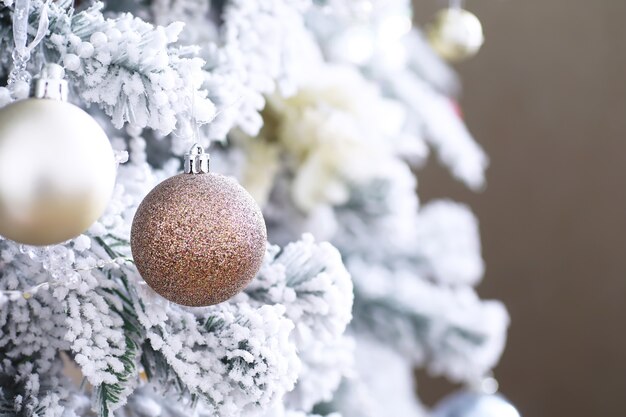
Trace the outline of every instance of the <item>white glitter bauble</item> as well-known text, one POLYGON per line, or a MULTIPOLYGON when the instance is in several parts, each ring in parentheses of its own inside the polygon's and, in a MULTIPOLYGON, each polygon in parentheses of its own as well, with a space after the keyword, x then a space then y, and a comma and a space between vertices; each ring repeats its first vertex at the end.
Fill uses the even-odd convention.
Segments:
POLYGON ((427 31, 428 40, 433 49, 443 58, 448 61, 455 62, 467 59, 475 55, 480 49, 484 42, 484 38, 482 25, 478 18, 473 14, 466 10, 458 8, 448 8, 438 12, 433 23, 429 27, 427 31))
POLYGON ((63 242, 79 235, 101 216, 111 196, 115 182, 116 170, 114 154, 106 134, 94 119, 83 110, 67 102, 51 99, 30 98, 13 103, 0 109, 0 235, 20 243, 31 245, 49 245, 63 242))

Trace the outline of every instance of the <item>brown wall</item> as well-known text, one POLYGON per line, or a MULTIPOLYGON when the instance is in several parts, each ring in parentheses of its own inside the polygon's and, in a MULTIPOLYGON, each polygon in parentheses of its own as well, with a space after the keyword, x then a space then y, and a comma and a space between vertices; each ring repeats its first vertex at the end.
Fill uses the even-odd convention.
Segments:
MULTIPOLYGON (((503 393, 508 395, 526 417, 602 417, 626 415, 626 154, 626 1, 620 0, 480 0, 470 0, 467 7, 483 20, 487 42, 479 57, 458 67, 466 90, 462 102, 470 128, 492 158, 487 191, 475 196, 452 181, 444 170, 431 163, 420 179, 422 198, 449 196, 470 203, 480 219, 488 275, 479 290, 482 296, 504 300, 512 317, 507 350, 496 372, 503 393)), ((423 23, 441 3, 434 0, 416 0, 417 20, 423 23)), ((430 389, 425 381, 419 389, 427 394, 430 389)))

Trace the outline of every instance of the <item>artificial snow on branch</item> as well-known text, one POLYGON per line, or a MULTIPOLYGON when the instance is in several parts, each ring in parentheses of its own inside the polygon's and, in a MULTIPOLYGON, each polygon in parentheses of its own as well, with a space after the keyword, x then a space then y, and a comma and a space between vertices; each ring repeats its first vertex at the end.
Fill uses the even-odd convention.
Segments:
MULTIPOLYGON (((131 216, 141 196, 156 178, 148 173, 140 138, 134 138, 130 164, 119 169, 124 175, 108 211, 89 234, 71 243, 42 249, 23 247, 6 240, 0 241, 3 264, 1 282, 4 290, 14 290, 52 279, 51 291, 41 290, 29 297, 5 298, 1 316, 2 350, 13 358, 35 357, 43 379, 45 370, 60 362, 58 352, 66 350, 93 388, 93 404, 99 416, 107 416, 124 406, 135 389, 143 384, 139 377, 141 369, 147 376, 147 383, 164 393, 176 392, 189 403, 202 402, 205 410, 225 416, 244 416, 275 406, 294 386, 300 375, 301 363, 296 351, 308 349, 316 332, 320 337, 318 347, 330 346, 341 337, 351 316, 352 289, 350 278, 337 251, 328 244, 317 244, 310 236, 280 252, 274 247, 268 253, 261 275, 248 294, 242 294, 229 302, 206 308, 191 310, 168 303, 155 294, 144 284, 126 255, 130 252, 126 216, 131 216)), ((330 366, 326 371, 335 386, 342 373, 330 366)))
MULTIPOLYGON (((155 26, 129 14, 122 14, 114 18, 105 18, 103 11, 104 4, 98 1, 86 9, 76 12, 70 0, 47 3, 41 0, 33 0, 31 4, 31 29, 36 25, 44 7, 47 11, 50 23, 43 44, 45 59, 63 64, 75 93, 87 104, 95 104, 111 117, 114 127, 121 128, 126 122, 140 128, 148 127, 162 134, 169 134, 176 128, 178 120, 188 120, 193 117, 199 123, 209 123, 215 115, 215 109, 202 86, 204 80, 203 61, 196 57, 197 47, 174 46, 184 25, 178 21, 165 27, 155 26)), ((6 25, 0 32, 0 45, 5 46, 7 51, 13 46, 10 25, 6 25)), ((0 7, 0 16, 8 19, 11 13, 10 6, 6 4, 0 7)), ((2 72, 7 73, 11 61, 5 57, 0 62, 5 64, 2 72)), ((41 56, 36 56, 32 63, 35 69, 40 66, 41 56)))
POLYGON ((207 53, 207 86, 211 100, 216 103, 218 110, 216 120, 209 126, 208 137, 212 139, 223 139, 235 125, 248 134, 255 135, 264 123, 260 113, 265 105, 265 94, 270 94, 277 90, 287 95, 292 94, 297 87, 300 73, 306 70, 309 64, 320 59, 319 52, 304 24, 303 13, 311 4, 306 0, 289 0, 252 2, 243 0, 233 0, 225 2, 221 18, 224 23, 220 28, 219 38, 207 53))
POLYGON ((371 335, 395 348, 416 365, 425 367, 435 374, 443 374, 456 381, 474 382, 484 376, 497 362, 504 346, 504 331, 508 325, 508 315, 501 303, 494 301, 481 301, 471 288, 442 288, 417 277, 409 268, 388 269, 380 265, 372 264, 362 259, 349 259, 348 266, 355 279, 355 320, 354 325, 358 332, 371 335))

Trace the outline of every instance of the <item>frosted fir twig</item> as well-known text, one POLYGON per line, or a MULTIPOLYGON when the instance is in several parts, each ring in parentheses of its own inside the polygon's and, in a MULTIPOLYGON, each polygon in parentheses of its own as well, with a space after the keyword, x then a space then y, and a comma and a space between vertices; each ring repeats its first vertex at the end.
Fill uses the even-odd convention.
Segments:
POLYGON ((201 45, 204 37, 209 34, 215 36, 215 28, 211 17, 215 17, 219 4, 214 2, 203 0, 150 0, 147 7, 150 14, 156 24, 166 26, 175 21, 183 21, 191 28, 183 35, 186 43, 201 45), (205 29, 197 27, 203 24, 205 29))
POLYGON ((411 268, 388 269, 380 265, 372 265, 365 260, 349 259, 347 265, 355 278, 355 317, 354 324, 357 331, 372 335, 382 341, 390 342, 399 351, 411 358, 416 365, 424 366, 435 374, 444 374, 453 380, 471 382, 483 377, 497 362, 504 347, 505 333, 509 318, 501 303, 494 301, 481 301, 470 287, 444 288, 417 277, 411 268))
MULTIPOLYGON (((183 23, 174 23, 164 27, 152 25, 128 14, 122 14, 115 18, 105 18, 102 13, 103 4, 99 2, 75 14, 70 0, 63 0, 49 4, 48 9, 50 17, 49 32, 43 42, 48 59, 63 65, 75 91, 84 102, 98 105, 110 116, 115 127, 119 128, 128 123, 141 128, 148 127, 165 134, 174 130, 179 119, 188 120, 192 117, 191 110, 193 106, 195 120, 199 123, 206 123, 212 120, 215 110, 212 102, 206 98, 206 91, 202 90, 204 75, 202 69, 203 61, 195 56, 198 48, 173 46, 183 27, 183 23)), ((44 5, 41 0, 34 0, 32 4, 31 27, 44 5)), ((10 45, 10 32, 1 32, 0 44, 10 45)))
MULTIPOLYGON (((27 300, 31 298, 41 290, 48 290, 65 285, 65 282, 55 281, 45 281, 24 289, 12 290, 0 290, 0 305, 7 301, 14 301, 19 298, 23 298, 27 300)), ((132 259, 125 257, 119 257, 109 261, 103 261, 92 267, 76 268, 72 270, 76 272, 87 271, 104 268, 113 264, 117 264, 119 265, 125 262, 132 262, 132 259)))
MULTIPOLYGON (((76 344, 85 338, 79 335, 73 343, 73 350, 81 349, 75 358, 96 389, 98 401, 103 407, 101 416, 124 404, 126 396, 134 389, 137 379, 121 378, 128 366, 136 370, 139 354, 149 380, 159 383, 159 390, 173 387, 183 395, 200 398, 205 406, 222 415, 244 415, 259 407, 268 408, 292 388, 299 368, 294 344, 287 339, 293 324, 284 317, 284 307, 266 305, 255 308, 245 303, 227 303, 204 309, 195 313, 173 306, 164 309, 162 302, 147 293, 135 295, 131 285, 113 286, 111 281, 125 282, 125 276, 133 271, 123 268, 111 272, 116 279, 107 279, 108 284, 84 294, 91 299, 81 301, 80 306, 96 305, 101 313, 96 317, 86 311, 80 314, 81 324, 73 322, 71 328, 85 334, 85 327, 96 320, 112 320, 103 324, 114 332, 108 338, 109 346, 102 351, 107 355, 97 360, 95 345, 88 351, 91 342, 76 344), (112 337, 123 322, 124 336, 112 337), (103 291, 111 293, 111 297, 101 298, 103 291), (92 369, 95 363, 101 364, 99 369, 92 369), (111 303, 107 309, 101 300, 111 303), (116 320, 108 311, 118 314, 116 320), (85 354, 89 355, 87 362, 82 358, 85 354), (122 362, 116 362, 116 355, 122 362), (140 345, 142 352, 136 350, 140 345)), ((120 255, 109 247, 104 246, 111 257, 120 255)), ((79 307, 70 307, 70 316, 74 317, 73 311, 79 307)))
POLYGON ((355 254, 383 264, 407 256, 415 256, 419 248, 416 241, 419 219, 419 199, 415 191, 417 184, 415 177, 405 162, 397 158, 392 157, 385 160, 380 157, 381 174, 373 181, 364 185, 352 185, 350 197, 346 203, 335 208, 338 226, 338 230, 333 241, 345 257, 355 254))
POLYGON ((288 408, 310 411, 316 403, 330 400, 343 377, 349 374, 352 367, 352 342, 343 336, 346 328, 352 317, 353 291, 351 278, 343 264, 339 252, 329 243, 316 243, 311 235, 306 234, 300 241, 288 245, 280 252, 276 246, 268 251, 268 261, 259 273, 257 279, 246 289, 246 293, 255 300, 262 303, 280 304, 286 307, 286 315, 296 326, 291 338, 298 349, 302 367, 295 389, 287 394, 285 403, 288 408))
MULTIPOLYGON (((76 262, 76 254, 91 249, 91 238, 84 234, 64 243, 42 247, 19 244, 5 239, 0 236, 0 251, 2 261, 9 263, 13 261, 18 253, 26 255, 33 262, 40 265, 45 271, 49 272, 51 279, 39 281, 35 284, 4 290, 0 289, 0 305, 21 298, 28 300, 42 290, 64 291, 67 284, 76 285, 80 280, 80 272, 88 272, 95 269, 101 269, 134 261, 127 255, 119 256, 108 260, 100 259, 91 259, 87 262, 76 262)), ((116 163, 126 162, 129 154, 125 151, 115 151, 115 157, 116 163)), ((126 246, 130 245, 126 242, 126 246)))
MULTIPOLYGON (((126 349, 117 348, 124 366, 108 370, 102 369, 99 373, 105 377, 115 375, 114 381, 104 380, 96 386, 99 404, 112 411, 125 403, 126 397, 136 386, 136 378, 124 377, 120 372, 136 372, 140 356, 148 378, 160 383, 159 387, 165 391, 171 386, 182 395, 189 395, 200 398, 208 405, 226 415, 245 408, 267 407, 272 399, 280 398, 281 394, 270 388, 278 389, 291 379, 280 382, 284 373, 294 373, 294 366, 279 366, 284 354, 291 357, 290 361, 296 361, 295 353, 286 339, 292 323, 282 318, 280 307, 264 306, 256 310, 244 304, 232 305, 228 303, 206 309, 205 314, 199 315, 173 306, 164 310, 161 302, 136 294, 125 278, 131 271, 122 269, 118 279, 124 282, 123 288, 112 288, 107 291, 116 291, 117 297, 106 298, 109 302, 118 304, 123 300, 123 315, 121 306, 113 304, 112 309, 123 318, 126 349), (253 336, 257 341, 249 340, 253 336)), ((81 364, 82 368, 92 367, 94 357, 86 363, 81 364)), ((108 247, 107 251, 113 257, 117 253, 108 247)), ((116 349, 112 346, 106 350, 115 353, 116 349)), ((93 299, 88 305, 98 300, 93 299)))
POLYGON ((302 369, 297 383, 294 389, 286 394, 284 401, 284 406, 289 409, 311 411, 317 404, 331 401, 343 379, 355 377, 354 366, 354 355, 355 343, 351 337, 342 336, 327 342, 313 341, 299 350, 299 356, 302 363, 302 369))
POLYGON ((5 359, 0 364, 0 417, 29 417, 33 416, 52 417, 62 417, 66 410, 65 406, 71 404, 76 411, 80 412, 81 405, 85 405, 85 397, 74 391, 69 380, 63 374, 60 361, 55 364, 54 368, 44 372, 36 367, 33 363, 26 360, 16 365, 5 359))
POLYGON ((224 140, 231 129, 236 126, 253 133, 257 133, 263 123, 260 113, 265 103, 264 94, 272 93, 276 88, 285 88, 294 84, 294 69, 296 58, 303 59, 301 39, 307 34, 300 13, 309 6, 308 0, 289 0, 250 2, 236 0, 212 3, 210 10, 193 0, 160 0, 150 3, 149 11, 157 21, 167 25, 175 18, 183 18, 189 27, 182 35, 184 40, 204 45, 199 54, 207 61, 205 68, 207 72, 205 87, 208 91, 209 97, 216 106, 215 120, 207 126, 206 133, 209 140, 224 140))
POLYGON ((485 270, 484 262, 481 255, 481 246, 478 221, 468 206, 448 200, 434 200, 421 207, 417 221, 416 234, 416 247, 410 262, 416 265, 415 271, 429 279, 448 286, 476 286, 482 278, 485 270))
POLYGON ((319 60, 319 52, 313 43, 304 24, 302 13, 310 6, 309 0, 286 0, 253 2, 238 0, 230 0, 224 4, 218 41, 208 50, 207 61, 209 98, 215 103, 218 109, 218 115, 213 123, 208 126, 208 135, 210 139, 223 139, 235 125, 251 135, 255 135, 264 123, 259 112, 265 105, 264 94, 271 94, 277 89, 288 95, 295 91, 300 70, 311 60, 319 60))
MULTIPOLYGON (((301 241, 290 245, 281 252, 275 247, 269 251, 260 275, 245 292, 257 301, 249 307, 244 295, 240 296, 242 302, 228 303, 204 309, 199 314, 163 308, 162 303, 144 305, 145 313, 140 313, 141 320, 148 325, 148 344, 144 345, 141 361, 149 380, 159 387, 171 386, 186 399, 193 415, 212 415, 219 409, 223 416, 241 409, 246 415, 249 407, 241 395, 235 395, 235 391, 244 390, 250 402, 259 395, 258 401, 263 401, 263 408, 279 406, 276 401, 268 401, 266 395, 272 395, 266 377, 277 372, 289 371, 288 388, 292 387, 296 377, 307 378, 317 375, 319 379, 316 392, 307 392, 305 405, 310 409, 321 391, 326 398, 334 390, 342 375, 342 368, 330 366, 305 373, 299 373, 298 361, 285 368, 273 364, 268 352, 281 349, 270 339, 261 344, 252 340, 246 340, 247 328, 259 325, 253 317, 255 311, 263 314, 263 323, 271 323, 274 314, 268 305, 282 305, 277 311, 289 318, 289 328, 294 320, 298 325, 299 333, 291 333, 288 346, 296 347, 305 358, 309 352, 311 366, 317 361, 322 364, 313 352, 326 348, 336 354, 340 346, 331 340, 339 340, 350 317, 351 301, 351 287, 350 278, 342 264, 338 252, 328 244, 316 244, 310 236, 301 241), (163 311, 168 311, 166 321, 159 325, 151 325, 163 319, 163 311), (217 362, 208 357, 227 355, 217 362), (238 348, 227 354, 229 343, 238 348), (251 371, 260 366, 264 370, 261 374, 251 371), (223 375, 213 383, 212 375, 223 375), (262 391, 254 387, 264 381, 262 391), (237 405, 231 403, 231 398, 239 398, 237 405), (178 340, 191 347, 189 352, 178 340), (264 373, 268 373, 259 381, 254 381, 264 373), (233 324, 233 314, 240 316, 233 324), (233 326, 240 329, 231 335, 233 326), (246 338, 231 340, 233 336, 246 338), (261 358, 263 364, 255 364, 261 358)), ((151 405, 167 413, 177 413, 157 401, 151 405)), ((346 349, 343 361, 350 363, 351 349, 346 349)))
POLYGON ((297 374, 298 362, 294 346, 287 341, 293 324, 282 316, 283 312, 280 306, 264 306, 259 309, 254 309, 245 304, 232 304, 226 303, 214 307, 201 318, 189 312, 172 311, 164 324, 147 327, 152 319, 147 317, 156 311, 148 307, 148 312, 139 314, 140 320, 147 329, 147 337, 153 349, 162 353, 172 370, 192 393, 198 395, 213 412, 226 416, 248 414, 259 408, 264 409, 282 397, 286 391, 292 388, 297 374))
POLYGON ((434 200, 417 209, 417 197, 394 193, 394 187, 399 191, 410 192, 409 188, 399 187, 401 177, 397 177, 396 181, 389 183, 382 183, 377 187, 354 190, 354 194, 348 205, 337 208, 337 214, 342 228, 334 242, 347 257, 354 255, 388 267, 402 267, 409 268, 419 277, 448 286, 475 286, 482 279, 484 271, 484 262, 482 258, 478 222, 475 216, 466 205, 447 200, 434 200), (371 236, 364 240, 362 236, 371 236))
MULTIPOLYGON (((215 413, 201 402, 191 406, 175 395, 163 395, 154 390, 151 385, 147 385, 138 388, 129 400, 129 406, 116 412, 116 417, 144 417, 148 416, 161 417, 215 417, 215 413)), ((322 416, 295 410, 285 409, 281 404, 277 404, 274 408, 258 415, 264 417, 322 417, 322 416)), ((342 417, 336 413, 332 413, 326 417, 342 417)))
POLYGON ((404 102, 418 122, 422 126, 423 136, 438 152, 440 160, 449 168, 454 176, 476 191, 480 190, 484 185, 485 180, 484 175, 489 162, 488 157, 480 146, 474 140, 464 124, 451 99, 437 92, 414 74, 408 71, 391 74, 384 80, 391 94, 404 102))
POLYGON ((298 337, 313 337, 319 339, 335 338, 343 333, 352 316, 351 312, 353 299, 351 277, 342 263, 340 254, 330 243, 316 243, 312 235, 306 233, 300 241, 289 244, 282 250, 274 246, 269 249, 266 261, 255 280, 244 291, 252 298, 263 304, 278 304, 286 306, 286 316, 296 323, 298 331, 308 333, 298 337))
MULTIPOLYGON (((222 415, 230 415, 236 411, 245 414, 260 406, 263 410, 275 406, 278 400, 293 389, 297 378, 308 377, 300 372, 301 362, 295 354, 295 348, 302 353, 311 348, 315 338, 319 338, 317 346, 334 346, 333 340, 340 338, 350 317, 351 295, 350 279, 335 249, 326 244, 315 244, 309 236, 302 241, 288 246, 280 255, 275 248, 269 251, 259 276, 246 291, 246 295, 255 299, 253 303, 243 294, 232 302, 204 309, 201 314, 194 315, 189 312, 170 310, 166 321, 162 323, 162 307, 147 305, 140 318, 148 330, 148 338, 153 349, 165 358, 172 368, 173 372, 188 389, 204 400, 205 406, 222 415), (209 361, 195 353, 204 350, 209 355, 223 360, 209 361), (291 332, 295 321, 297 332, 291 332)), ((327 397, 327 390, 333 391, 342 373, 330 367, 323 374, 331 378, 331 386, 322 390, 327 397)))
MULTIPOLYGON (((267 300, 271 305, 259 305, 255 307, 243 302, 226 303, 194 312, 172 306, 164 309, 163 303, 147 292, 133 303, 139 321, 146 330, 147 346, 144 342, 141 362, 150 380, 158 381, 160 389, 173 385, 184 396, 201 399, 205 406, 225 416, 236 412, 245 415, 257 408, 269 408, 292 388, 299 371, 299 362, 295 354, 296 343, 288 338, 294 323, 285 317, 285 307, 267 300)), ((266 259, 265 276, 271 282, 280 282, 283 276, 298 278, 287 281, 301 285, 301 291, 309 290, 321 300, 332 301, 338 294, 351 299, 351 283, 335 249, 329 246, 316 247, 310 239, 287 249, 284 259, 272 260, 271 256, 266 259), (308 250, 316 254, 316 262, 309 266, 292 260, 308 260, 308 250)), ((337 338, 341 335, 350 316, 350 302, 345 306, 335 303, 344 313, 340 317, 318 302, 317 306, 302 293, 290 301, 292 311, 297 311, 297 305, 306 306, 321 318, 305 320, 312 328, 325 329, 337 338), (328 315, 328 319, 339 320, 338 325, 325 324, 322 318, 328 315)))
POLYGON ((400 416, 407 417, 422 417, 428 415, 415 393, 416 391, 414 369, 409 358, 396 350, 384 340, 375 340, 368 335, 358 334, 355 337, 355 377, 344 380, 329 408, 339 411, 345 416, 372 417, 400 416))

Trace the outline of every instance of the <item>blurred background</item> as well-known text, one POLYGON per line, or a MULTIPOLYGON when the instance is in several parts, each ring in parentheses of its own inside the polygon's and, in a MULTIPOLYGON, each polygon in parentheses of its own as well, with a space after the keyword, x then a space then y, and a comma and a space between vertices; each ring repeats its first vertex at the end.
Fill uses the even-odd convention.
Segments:
MULTIPOLYGON (((486 42, 478 56, 457 67, 465 89, 461 102, 468 126, 491 157, 487 190, 476 195, 466 190, 432 160, 420 178, 420 194, 424 200, 447 196, 470 204, 480 220, 487 274, 479 290, 482 296, 504 300, 512 319, 506 351, 495 373, 502 390, 526 417, 555 416, 579 417, 623 415, 626 408, 626 338, 621 323, 626 314, 626 84, 626 2, 613 0, 556 0, 537 2, 518 0, 468 0, 465 7, 479 17, 484 26, 486 42)), ((434 0, 415 0, 418 24, 428 23, 434 12, 448 4, 434 0)), ((447 389, 440 382, 421 383, 420 395, 433 400, 447 389)))

